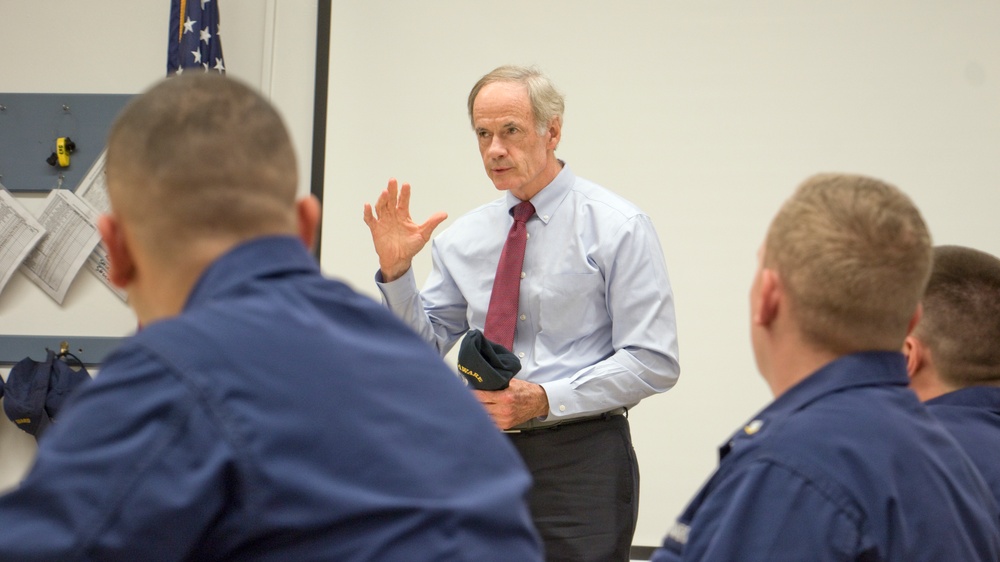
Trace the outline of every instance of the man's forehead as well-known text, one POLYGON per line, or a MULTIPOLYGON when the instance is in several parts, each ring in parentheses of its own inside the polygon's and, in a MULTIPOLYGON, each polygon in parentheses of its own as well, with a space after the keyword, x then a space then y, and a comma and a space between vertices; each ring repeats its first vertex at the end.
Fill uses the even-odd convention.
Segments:
POLYGON ((509 82, 490 83, 482 89, 477 96, 473 108, 473 118, 477 123, 481 120, 522 123, 533 118, 531 106, 526 87, 521 84, 509 82))

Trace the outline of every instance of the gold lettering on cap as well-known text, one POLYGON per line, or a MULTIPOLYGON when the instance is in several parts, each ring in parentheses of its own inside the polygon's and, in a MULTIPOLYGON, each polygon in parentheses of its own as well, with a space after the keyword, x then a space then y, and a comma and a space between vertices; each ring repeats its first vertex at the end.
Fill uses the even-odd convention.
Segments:
POLYGON ((483 383, 483 378, 479 374, 471 370, 460 364, 458 366, 459 371, 467 375, 475 378, 478 382, 483 383))

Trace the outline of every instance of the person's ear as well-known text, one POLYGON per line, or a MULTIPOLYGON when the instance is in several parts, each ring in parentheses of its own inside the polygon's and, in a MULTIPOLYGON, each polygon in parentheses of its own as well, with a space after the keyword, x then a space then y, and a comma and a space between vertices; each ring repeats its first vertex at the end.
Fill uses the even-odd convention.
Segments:
POLYGON ((558 116, 554 116, 550 122, 547 131, 550 136, 547 146, 548 149, 553 151, 557 148, 561 138, 561 120, 558 116))
POLYGON ((906 336, 906 338, 903 342, 903 355, 906 356, 906 373, 912 379, 914 374, 920 369, 920 355, 917 351, 917 347, 920 343, 912 336, 906 336))
POLYGON ((314 249, 318 231, 318 227, 321 219, 321 205, 318 199, 313 195, 309 195, 298 200, 296 204, 297 212, 297 227, 299 237, 302 241, 310 250, 314 249))
POLYGON ((758 300, 755 307, 755 312, 753 320, 755 324, 765 327, 769 326, 776 318, 782 305, 781 301, 783 297, 783 287, 780 278, 775 270, 767 268, 763 268, 760 272, 759 287, 756 297, 758 300))
POLYGON ((918 339, 911 335, 909 335, 905 338, 902 352, 906 357, 906 362, 908 375, 912 379, 917 372, 922 368, 924 361, 924 346, 918 339))
POLYGON ((108 273, 109 280, 116 286, 124 289, 134 280, 136 272, 135 263, 120 221, 117 217, 111 214, 102 214, 98 219, 98 229, 110 261, 108 273))

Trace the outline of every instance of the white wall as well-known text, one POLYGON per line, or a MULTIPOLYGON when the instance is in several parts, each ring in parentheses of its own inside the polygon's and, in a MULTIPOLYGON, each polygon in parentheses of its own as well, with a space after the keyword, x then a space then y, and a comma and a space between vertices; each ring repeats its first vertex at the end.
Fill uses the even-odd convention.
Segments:
MULTIPOLYGON (((604 184, 640 204, 653 218, 664 247, 677 300, 682 370, 680 382, 671 392, 644 401, 631 415, 642 474, 642 500, 635 544, 655 545, 716 463, 716 447, 771 397, 757 374, 748 340, 747 296, 757 248, 776 209, 802 179, 818 171, 855 171, 884 178, 908 192, 923 212, 937 243, 963 244, 1000 254, 1000 39, 1000 4, 989 0, 908 3, 788 1, 679 1, 511 0, 500 5, 456 0, 418 2, 337 0, 333 5, 323 265, 359 289, 375 295, 372 278, 378 263, 362 218, 362 204, 374 201, 390 175, 413 184, 412 211, 418 221, 441 209, 455 216, 497 195, 484 173, 465 112, 467 91, 482 74, 503 63, 538 64, 565 92, 567 105, 560 156, 580 175, 604 184)), ((420 280, 430 271, 427 250, 414 263, 420 280)))
MULTIPOLYGON (((0 0, 0 91, 24 93, 140 93, 165 75, 170 1, 164 0, 119 1, 113 0, 22 2, 0 0)), ((316 0, 220 0, 220 19, 228 74, 261 89, 278 107, 289 125, 300 160, 299 193, 309 193, 316 17, 316 0)), ((87 271, 81 271, 60 307, 17 272, 0 295, 0 334, 118 336, 129 334, 136 324, 131 311, 87 271)), ((15 484, 29 467, 35 453, 35 441, 0 414, 0 490, 15 484)), ((41 195, 18 195, 18 199, 32 210, 40 211, 41 195)), ((38 350, 35 360, 44 358, 44 350, 38 350)), ((10 366, 2 366, 5 379, 10 366)))

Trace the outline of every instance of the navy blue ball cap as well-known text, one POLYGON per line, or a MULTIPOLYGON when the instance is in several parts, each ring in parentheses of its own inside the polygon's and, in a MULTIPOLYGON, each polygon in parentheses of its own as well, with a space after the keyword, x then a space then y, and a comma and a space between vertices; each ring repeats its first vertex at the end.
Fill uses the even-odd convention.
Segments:
POLYGON ((6 381, 3 409, 10 420, 21 429, 38 438, 49 425, 50 419, 45 407, 49 382, 49 375, 55 355, 50 351, 46 360, 42 362, 34 361, 30 357, 23 359, 13 366, 6 381))
POLYGON ((6 384, 3 405, 6 415, 21 429, 38 438, 58 416, 66 400, 75 389, 85 382, 90 380, 90 376, 80 361, 70 354, 65 355, 78 364, 75 369, 54 352, 48 349, 46 360, 41 362, 26 358, 17 363, 11 370, 6 384))
POLYGON ((509 387, 509 380, 514 377, 521 368, 520 362, 516 355, 502 345, 488 340, 479 329, 468 331, 461 343, 458 359, 458 370, 470 386, 479 390, 501 390, 509 387))

